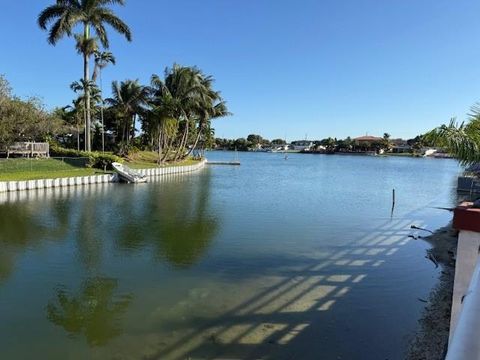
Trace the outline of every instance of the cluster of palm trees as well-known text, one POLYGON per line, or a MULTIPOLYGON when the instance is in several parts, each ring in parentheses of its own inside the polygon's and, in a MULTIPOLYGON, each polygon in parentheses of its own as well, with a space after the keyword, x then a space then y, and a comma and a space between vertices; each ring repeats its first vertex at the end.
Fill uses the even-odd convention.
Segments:
MULTIPOLYGON (((111 27, 131 42, 132 37, 130 29, 111 9, 110 5, 124 5, 124 0, 57 0, 56 3, 44 9, 38 17, 38 23, 41 28, 48 31, 48 42, 54 45, 65 36, 74 37, 77 52, 83 56, 83 78, 71 84, 71 89, 79 95, 72 105, 62 110, 62 117, 77 128, 78 135, 82 127, 85 131, 84 142, 86 151, 92 151, 92 128, 101 133, 102 149, 105 149, 105 129, 113 137, 118 153, 125 153, 134 145, 140 145, 158 152, 159 161, 179 160, 191 154, 201 144, 205 144, 207 139, 213 139, 211 124, 212 119, 229 115, 226 105, 219 92, 213 89, 213 77, 205 75, 199 68, 176 65, 166 69, 163 78, 153 74, 149 86, 143 86, 136 79, 112 83, 112 97, 104 99, 102 93, 101 72, 109 64, 115 64, 115 57, 108 50, 109 42, 105 25, 111 27), (137 119, 141 124, 143 135, 139 138, 135 138, 137 119), (92 58, 94 62, 92 77, 90 74, 92 58), (75 33, 78 28, 81 32, 75 33)), ((77 147, 80 148, 80 134, 77 138, 77 147)))

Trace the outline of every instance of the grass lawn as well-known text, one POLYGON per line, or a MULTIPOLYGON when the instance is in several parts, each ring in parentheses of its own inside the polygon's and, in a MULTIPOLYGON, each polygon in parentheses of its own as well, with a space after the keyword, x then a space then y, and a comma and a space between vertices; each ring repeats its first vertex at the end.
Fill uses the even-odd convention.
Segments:
MULTIPOLYGON (((136 153, 129 156, 125 163, 128 166, 134 169, 139 169, 154 168, 158 167, 157 160, 158 162, 158 156, 156 152, 141 151, 136 153)), ((183 166, 194 165, 198 163, 198 160, 189 159, 173 163, 167 163, 161 166, 163 167, 176 166, 183 166)))
POLYGON ((80 158, 50 159, 34 159, 17 158, 15 159, 0 159, 0 181, 10 181, 29 180, 55 178, 67 177, 84 176, 97 174, 103 174, 103 171, 85 167, 85 160, 80 158))
MULTIPOLYGON (((67 158, 44 159, 34 158, 29 159, 25 158, 0 159, 0 181, 13 181, 43 179, 81 176, 85 176, 99 174, 104 174, 102 170, 85 167, 86 162, 85 158, 67 158)), ((129 159, 126 159, 126 165, 132 168, 137 169, 153 168, 157 167, 157 153, 143 151, 131 155, 129 159)), ((197 164, 199 160, 188 159, 175 163, 169 163, 162 166, 185 166, 197 164)))

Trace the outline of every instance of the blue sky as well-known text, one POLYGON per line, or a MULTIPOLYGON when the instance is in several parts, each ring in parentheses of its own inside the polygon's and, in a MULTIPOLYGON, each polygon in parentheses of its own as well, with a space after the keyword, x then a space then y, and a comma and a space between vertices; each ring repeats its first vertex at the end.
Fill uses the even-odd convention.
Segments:
MULTIPOLYGON (((395 137, 412 137, 447 121, 454 115, 463 120, 470 106, 480 99, 480 2, 460 0, 230 0, 127 0, 126 7, 117 9, 119 15, 131 26, 134 38, 131 44, 111 33, 111 50, 117 57, 117 65, 104 70, 104 83, 107 91, 112 80, 137 79, 146 84, 152 73, 162 74, 165 67, 175 62, 185 65, 196 65, 216 78, 216 87, 221 90, 235 116, 215 121, 217 136, 235 138, 258 132, 265 137, 293 139, 356 136, 365 134, 380 135, 387 131, 395 137)), ((75 52, 73 39, 65 38, 55 48, 47 44, 46 35, 36 25, 37 14, 54 0, 25 0, 4 2, 0 14, 2 37, 0 69, 20 96, 36 95, 42 97, 48 107, 67 105, 74 96, 67 86, 82 76, 82 58, 75 52)))

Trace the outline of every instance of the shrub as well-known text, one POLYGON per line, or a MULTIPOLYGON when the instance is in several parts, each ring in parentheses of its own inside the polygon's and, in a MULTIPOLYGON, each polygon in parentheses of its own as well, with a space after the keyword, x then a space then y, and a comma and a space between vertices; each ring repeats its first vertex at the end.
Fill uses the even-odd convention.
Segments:
POLYGON ((55 144, 51 144, 50 151, 50 155, 56 157, 79 157, 88 159, 85 166, 94 168, 105 169, 103 168, 111 169, 111 164, 114 162, 123 162, 123 159, 115 155, 106 153, 78 151, 73 149, 69 149, 63 148, 55 144))

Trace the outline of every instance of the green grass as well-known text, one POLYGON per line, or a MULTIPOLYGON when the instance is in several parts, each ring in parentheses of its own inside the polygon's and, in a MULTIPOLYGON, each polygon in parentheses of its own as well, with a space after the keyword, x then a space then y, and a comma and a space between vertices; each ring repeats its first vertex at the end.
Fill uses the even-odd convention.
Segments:
MULTIPOLYGON (((158 162, 158 156, 156 152, 141 151, 136 153, 129 156, 125 163, 128 166, 134 169, 141 169, 154 168, 158 167, 157 160, 158 162)), ((179 166, 186 166, 198 164, 199 160, 194 160, 189 158, 185 160, 173 163, 174 162, 170 162, 162 165, 162 167, 179 166)))
MULTIPOLYGON (((40 159, 36 158, 28 159, 24 158, 6 159, 0 159, 0 181, 14 181, 58 178, 67 177, 86 176, 98 174, 103 174, 104 172, 98 169, 90 168, 86 167, 86 158, 66 158, 60 158, 40 159)), ((140 169, 153 168, 157 167, 157 154, 152 152, 143 151, 135 154, 125 161, 128 166, 135 169, 140 169)), ((197 164, 199 160, 187 159, 186 160, 174 163, 168 163, 161 166, 185 166, 197 164)))
POLYGON ((85 159, 79 158, 49 159, 32 159, 19 158, 15 159, 0 159, 0 181, 15 181, 69 177, 93 175, 97 173, 103 173, 103 171, 85 167, 85 159))

